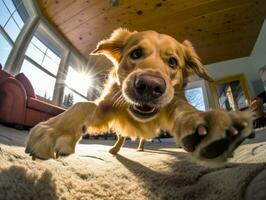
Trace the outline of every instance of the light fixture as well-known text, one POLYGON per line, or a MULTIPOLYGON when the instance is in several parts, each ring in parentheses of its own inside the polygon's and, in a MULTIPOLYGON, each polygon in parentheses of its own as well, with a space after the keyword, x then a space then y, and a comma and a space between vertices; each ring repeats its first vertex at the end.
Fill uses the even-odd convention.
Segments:
POLYGON ((112 7, 118 6, 119 2, 118 4, 118 0, 109 0, 109 4, 110 3, 112 7))

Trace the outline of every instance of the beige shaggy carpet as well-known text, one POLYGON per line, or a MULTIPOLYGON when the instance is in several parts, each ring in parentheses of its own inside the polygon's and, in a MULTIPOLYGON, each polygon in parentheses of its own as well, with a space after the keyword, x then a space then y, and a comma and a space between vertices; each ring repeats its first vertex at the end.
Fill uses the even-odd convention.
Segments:
POLYGON ((225 166, 215 167, 209 167, 198 164, 191 160, 188 154, 178 148, 172 140, 163 140, 162 144, 156 141, 147 143, 145 152, 136 152, 137 142, 128 141, 117 157, 109 155, 108 150, 115 141, 95 140, 87 140, 78 145, 76 154, 56 160, 42 161, 38 160, 32 161, 30 157, 24 153, 23 143, 27 133, 0 126, 0 200, 21 200, 25 199, 40 200, 45 199, 50 200, 63 199, 67 200, 86 199, 140 200, 145 199, 184 199, 191 200, 195 199, 204 200, 236 200, 240 199, 257 200, 266 200, 266 131, 260 131, 255 139, 249 140, 238 148, 234 156, 225 166))

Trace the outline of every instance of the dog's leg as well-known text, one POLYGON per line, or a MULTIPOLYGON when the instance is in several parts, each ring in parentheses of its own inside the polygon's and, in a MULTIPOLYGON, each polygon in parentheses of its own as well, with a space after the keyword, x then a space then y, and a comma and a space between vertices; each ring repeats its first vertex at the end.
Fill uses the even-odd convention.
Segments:
POLYGON ((116 155, 119 151, 120 149, 123 145, 126 138, 120 135, 118 135, 118 138, 115 144, 114 145, 109 151, 111 154, 116 155))
POLYGON ((144 151, 144 149, 145 139, 141 138, 139 144, 137 151, 144 151))
POLYGON ((82 102, 74 105, 66 111, 57 116, 45 121, 38 124, 33 128, 31 130, 26 143, 26 148, 25 152, 30 154, 33 158, 38 157, 36 158, 44 159, 55 158, 59 156, 70 155, 68 154, 74 153, 76 144, 80 140, 81 135, 85 133, 88 126, 90 125, 94 118, 98 117, 93 115, 95 114, 97 109, 97 105, 92 102, 82 102))
POLYGON ((201 160, 218 162, 225 161, 231 155, 234 150, 243 140, 252 135, 252 119, 250 114, 243 112, 237 111, 227 112, 223 110, 218 109, 205 112, 201 112, 189 107, 184 105, 182 109, 177 109, 173 135, 184 149, 189 152, 197 158, 201 160))

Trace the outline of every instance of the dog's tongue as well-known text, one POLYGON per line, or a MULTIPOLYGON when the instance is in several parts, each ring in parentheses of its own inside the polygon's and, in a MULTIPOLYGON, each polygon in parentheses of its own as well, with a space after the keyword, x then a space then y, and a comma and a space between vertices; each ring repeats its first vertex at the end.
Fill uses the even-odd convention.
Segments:
POLYGON ((134 105, 130 107, 131 112, 135 115, 139 117, 146 118, 154 116, 158 111, 158 109, 154 107, 150 106, 146 104, 140 104, 138 105, 134 105))
POLYGON ((139 109, 146 112, 154 110, 153 109, 153 107, 143 104, 139 106, 136 107, 139 109))

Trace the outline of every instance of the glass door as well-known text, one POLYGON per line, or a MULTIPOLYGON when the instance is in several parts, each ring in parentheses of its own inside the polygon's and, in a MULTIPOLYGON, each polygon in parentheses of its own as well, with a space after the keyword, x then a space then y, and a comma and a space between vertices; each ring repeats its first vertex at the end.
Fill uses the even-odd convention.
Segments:
POLYGON ((246 109, 249 105, 249 100, 250 98, 248 88, 243 74, 239 74, 241 75, 230 76, 232 77, 227 77, 217 80, 210 84, 212 93, 216 107, 218 107, 229 111, 234 110, 242 110, 246 109))

